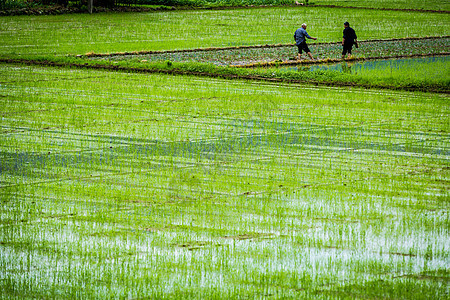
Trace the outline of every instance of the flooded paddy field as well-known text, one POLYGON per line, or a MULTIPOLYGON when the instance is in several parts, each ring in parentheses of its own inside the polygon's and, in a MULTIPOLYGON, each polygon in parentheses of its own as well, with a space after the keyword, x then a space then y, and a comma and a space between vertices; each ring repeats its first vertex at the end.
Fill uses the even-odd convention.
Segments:
MULTIPOLYGON (((1 17, 1 25, 0 74, 0 298, 163 299, 387 299, 447 299, 450 292, 450 240, 449 236, 450 138, 448 88, 449 23, 445 12, 404 11, 321 7, 265 7, 252 9, 164 11, 148 13, 1 17), (356 61, 336 64, 298 64, 291 34, 303 21, 309 22, 308 32, 320 42, 309 44, 316 59, 332 61, 340 58, 342 23, 351 15, 361 44, 354 52, 356 61), (271 62, 287 69, 262 68, 271 62), (370 85, 379 80, 382 90, 370 85), (398 60, 378 61, 394 55, 398 60), (412 87, 415 92, 393 90, 412 87), (320 86, 320 75, 329 87, 320 86)), ((405 6, 405 1, 389 1, 390 7, 405 6)), ((445 9, 434 0, 431 9, 445 9)))
POLYGON ((208 77, 215 77, 219 76, 241 78, 255 80, 292 82, 339 86, 357 86, 369 88, 398 89, 412 91, 441 92, 449 93, 450 64, 448 60, 450 46, 448 36, 440 38, 426 38, 368 41, 359 42, 360 48, 354 50, 354 55, 348 59, 342 60, 341 55, 342 46, 337 43, 311 44, 316 59, 298 61, 295 57, 287 58, 289 51, 296 52, 297 48, 290 45, 276 45, 198 49, 178 51, 135 52, 108 54, 91 54, 74 58, 81 67, 83 64, 108 66, 130 70, 134 68, 143 72, 156 72, 186 74, 201 74, 208 77))
MULTIPOLYGON (((296 60, 297 48, 295 45, 288 44, 284 45, 274 45, 247 47, 239 47, 184 50, 178 51, 166 51, 136 54, 130 53, 126 55, 122 53, 103 55, 92 55, 91 59, 100 60, 116 61, 137 60, 145 62, 160 61, 185 62, 196 62, 211 63, 217 65, 246 65, 259 63, 276 62, 287 62, 296 60)), ((441 38, 431 38, 369 41, 360 41, 358 49, 354 48, 353 53, 356 58, 379 58, 397 56, 403 56, 407 57, 411 56, 432 55, 446 54, 450 53, 450 37, 443 37, 441 38)), ((309 46, 316 60, 336 59, 341 58, 342 46, 340 43, 310 43, 309 46)))
POLYGON ((450 56, 443 56, 415 57, 413 58, 383 59, 360 61, 345 61, 337 63, 317 64, 309 66, 291 67, 280 68, 280 69, 302 71, 336 71, 346 73, 358 74, 363 72, 392 70, 393 71, 397 70, 410 71, 407 69, 414 68, 418 73, 427 65, 434 65, 442 70, 441 76, 445 76, 450 73, 450 70, 446 66, 450 60, 450 56))
POLYGON ((0 68, 0 284, 2 297, 41 298, 241 298, 412 298, 445 299, 449 293, 449 267, 450 107, 447 95, 343 88, 323 88, 304 85, 240 81, 182 76, 137 74, 2 64, 0 68))

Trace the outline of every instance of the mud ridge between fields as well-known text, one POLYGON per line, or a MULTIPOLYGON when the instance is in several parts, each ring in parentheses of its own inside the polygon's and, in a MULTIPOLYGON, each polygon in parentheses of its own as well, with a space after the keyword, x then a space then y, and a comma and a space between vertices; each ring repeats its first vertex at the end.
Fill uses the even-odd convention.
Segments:
MULTIPOLYGON (((97 53, 91 52, 84 55, 77 55, 77 57, 91 57, 89 58, 98 57, 123 56, 135 55, 158 54, 181 53, 199 52, 214 51, 231 50, 248 49, 271 48, 292 47, 296 45, 293 43, 288 43, 286 44, 274 44, 258 45, 240 46, 218 47, 199 48, 191 49, 169 50, 138 51, 127 52, 105 53, 97 53)), ((437 36, 433 37, 412 37, 408 38, 386 39, 375 39, 369 40, 359 41, 360 43, 385 42, 406 41, 427 40, 436 40, 450 38, 450 36, 437 36)), ((340 45, 342 42, 325 42, 323 43, 315 43, 312 45, 340 45)))
POLYGON ((63 63, 45 60, 19 59, 0 58, 0 63, 17 64, 32 65, 50 67, 69 67, 83 69, 87 69, 115 71, 135 73, 156 74, 181 75, 188 75, 212 78, 235 79, 259 81, 267 82, 282 83, 307 84, 312 84, 318 86, 349 87, 357 87, 371 89, 401 90, 408 91, 415 91, 450 94, 450 90, 444 90, 414 87, 383 86, 350 82, 323 81, 311 80, 303 80, 267 77, 251 75, 239 75, 223 73, 217 73, 194 71, 189 71, 177 69, 156 69, 148 68, 126 67, 114 65, 106 65, 82 63, 63 63))

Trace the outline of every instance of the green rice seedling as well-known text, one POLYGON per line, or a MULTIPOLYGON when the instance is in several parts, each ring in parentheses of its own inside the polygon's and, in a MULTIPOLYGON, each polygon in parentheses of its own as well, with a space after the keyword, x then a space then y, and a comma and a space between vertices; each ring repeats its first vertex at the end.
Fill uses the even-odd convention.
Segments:
MULTIPOLYGON (((233 65, 235 66, 244 65, 248 66, 261 64, 262 66, 277 63, 281 65, 287 64, 294 65, 296 61, 297 48, 290 43, 276 46, 272 45, 262 46, 235 47, 221 48, 199 49, 193 50, 188 52, 183 50, 175 51, 163 51, 148 53, 143 52, 135 55, 125 55, 117 53, 108 55, 88 56, 91 60, 103 60, 115 62, 120 61, 133 61, 141 63, 146 62, 166 61, 175 62, 196 62, 211 63, 222 66, 233 65)), ((446 54, 448 50, 449 39, 445 37, 434 38, 419 38, 359 41, 360 47, 353 52, 355 59, 362 58, 366 59, 373 58, 378 58, 405 57, 436 54, 446 54)), ((341 59, 342 47, 340 42, 328 43, 321 43, 314 43, 309 46, 316 59, 325 63, 330 59, 341 59)), ((315 67, 316 64, 312 66, 309 65, 301 66, 307 69, 315 67)))
POLYGON ((305 85, 202 78, 198 77, 0 65, 1 96, 0 183, 0 268, 2 297, 39 298, 71 297, 92 298, 232 298, 254 297, 292 298, 399 297, 414 297, 418 293, 428 298, 444 298, 448 290, 448 173, 448 103, 446 94, 318 87, 305 85))
POLYGON ((372 86, 408 89, 413 89, 425 91, 445 91, 449 85, 448 79, 449 67, 447 55, 442 57, 417 58, 382 60, 369 61, 360 63, 344 61, 337 64, 313 66, 302 69, 298 67, 266 68, 259 69, 254 74, 275 74, 276 77, 310 80, 314 80, 320 82, 334 82, 337 84, 347 84, 356 83, 364 85, 368 87, 372 86))
POLYGON ((124 13, 102 13, 90 15, 80 14, 53 16, 10 16, 1 18, 0 23, 3 30, 0 34, 3 45, 0 49, 1 56, 62 56, 69 54, 132 52, 136 51, 185 49, 236 46, 293 43, 293 32, 304 22, 309 23, 308 32, 318 37, 320 42, 339 42, 342 38, 342 24, 346 19, 356 29, 360 40, 411 37, 419 37, 424 35, 423 28, 427 28, 426 36, 448 36, 448 20, 438 13, 383 11, 371 10, 312 7, 272 7, 270 8, 245 9, 154 12, 134 14, 124 13))

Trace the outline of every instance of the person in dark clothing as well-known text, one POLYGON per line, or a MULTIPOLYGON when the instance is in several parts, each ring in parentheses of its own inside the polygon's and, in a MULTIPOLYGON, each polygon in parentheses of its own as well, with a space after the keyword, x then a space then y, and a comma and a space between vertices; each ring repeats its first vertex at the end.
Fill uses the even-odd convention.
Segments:
POLYGON ((301 27, 295 31, 294 36, 295 41, 298 48, 298 60, 301 60, 301 55, 303 51, 309 56, 311 60, 315 60, 314 59, 308 46, 306 42, 307 37, 309 39, 317 40, 317 38, 312 37, 306 32, 306 28, 307 26, 304 22, 301 27))
POLYGON ((357 39, 356 33, 355 33, 354 29, 349 26, 349 22, 345 22, 344 24, 343 37, 342 44, 343 48, 342 57, 344 59, 347 53, 349 58, 350 57, 352 53, 352 46, 355 45, 357 49, 358 48, 357 39))

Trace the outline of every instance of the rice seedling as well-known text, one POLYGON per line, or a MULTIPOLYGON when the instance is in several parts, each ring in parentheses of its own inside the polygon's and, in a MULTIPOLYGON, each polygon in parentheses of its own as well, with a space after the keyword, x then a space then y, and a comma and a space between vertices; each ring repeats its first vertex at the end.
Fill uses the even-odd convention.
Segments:
POLYGON ((197 77, 128 73, 1 64, 0 69, 0 163, 0 289, 2 297, 41 298, 193 298, 292 298, 405 297, 444 298, 448 295, 449 265, 448 219, 449 199, 449 108, 447 95, 373 90, 311 87, 304 85, 211 79, 197 77))
MULTIPOLYGON (((296 53, 297 49, 293 44, 276 45, 269 46, 239 47, 220 49, 221 48, 200 49, 188 51, 183 50, 179 51, 164 51, 149 53, 130 54, 126 55, 118 53, 109 55, 87 56, 93 60, 106 60, 111 62, 132 60, 145 63, 159 61, 182 62, 196 62, 211 63, 224 66, 231 65, 245 65, 268 62, 291 62, 296 59, 296 53)), ((445 37, 440 38, 402 39, 368 41, 359 41, 360 48, 354 51, 355 58, 377 58, 399 56, 397 57, 406 56, 404 57, 414 56, 440 54, 447 54, 449 47, 449 39, 445 37)), ((332 59, 341 59, 342 47, 340 43, 317 43, 310 46, 311 50, 314 54, 315 58, 319 60, 332 59)))
POLYGON ((272 67, 265 70, 266 73, 281 77, 283 76, 302 77, 319 80, 326 80, 338 82, 358 83, 369 86, 375 86, 397 88, 416 88, 424 91, 431 90, 447 90, 450 84, 449 81, 450 67, 447 56, 441 57, 414 58, 381 60, 376 60, 361 62, 343 61, 339 63, 296 67, 272 67), (280 70, 288 74, 280 74, 280 70))
POLYGON ((348 20, 357 31, 360 40, 424 36, 423 28, 426 28, 426 36, 448 36, 448 19, 437 13, 385 11, 381 13, 371 10, 312 7, 272 7, 268 8, 249 9, 155 12, 132 14, 113 14, 103 13, 92 15, 79 14, 59 16, 10 16, 0 18, 0 38, 3 42, 0 51, 1 57, 22 55, 47 56, 74 54, 130 52, 134 51, 153 50, 188 49, 214 47, 293 43, 293 33, 303 21, 309 23, 309 31, 319 37, 319 42, 335 42, 341 40, 343 21, 348 20))
POLYGON ((223 75, 231 75, 250 78, 288 80, 345 85, 359 85, 367 87, 376 87, 428 91, 448 91, 448 72, 446 50, 448 42, 446 38, 433 38, 431 39, 414 39, 383 41, 361 42, 362 48, 371 50, 361 50, 367 57, 355 57, 349 60, 337 60, 341 48, 336 44, 323 44, 319 45, 321 56, 328 58, 311 62, 296 62, 298 61, 286 59, 293 46, 269 47, 259 47, 240 49, 235 48, 224 50, 215 49, 184 52, 164 52, 148 54, 100 56, 79 58, 77 64, 81 66, 83 61, 87 61, 93 66, 99 64, 103 66, 114 65, 132 69, 169 71, 208 74, 208 76, 223 75), (253 68, 253 70, 238 70, 222 67, 229 58, 228 63, 237 67, 253 68), (206 64, 199 64, 195 62, 201 60, 220 66, 218 67, 206 64), (388 58, 397 57, 396 59, 382 60, 384 54, 388 58), (429 53, 435 53, 443 55, 434 57, 429 53), (270 57, 268 62, 264 62, 265 57, 270 57), (386 48, 381 52, 377 52, 380 48, 386 48), (252 60, 258 62, 251 65, 252 60), (335 59, 328 59, 332 55, 335 59), (426 44, 433 45, 427 48, 426 44), (381 45, 379 48, 371 47, 381 45), (276 53, 275 49, 281 50, 276 53))

